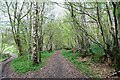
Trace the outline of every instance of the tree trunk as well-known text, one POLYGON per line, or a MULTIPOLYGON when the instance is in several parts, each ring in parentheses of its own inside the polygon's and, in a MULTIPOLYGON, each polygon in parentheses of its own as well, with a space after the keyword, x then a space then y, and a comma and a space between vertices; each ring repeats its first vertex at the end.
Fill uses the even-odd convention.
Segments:
POLYGON ((38 54, 37 56, 38 52, 38 2, 36 2, 35 7, 34 21, 33 30, 33 46, 32 55, 33 59, 32 57, 33 61, 33 65, 38 64, 39 63, 38 58, 38 54))
POLYGON ((22 56, 24 52, 22 48, 22 45, 19 35, 17 35, 15 41, 17 45, 19 52, 19 56, 22 56))
MULTIPOLYGON (((119 41, 120 39, 120 3, 119 1, 117 5, 118 13, 118 25, 119 25, 118 30, 119 32, 118 31, 119 35, 118 33, 119 37, 119 41)), ((119 46, 120 48, 120 43, 119 46)))
POLYGON ((115 60, 115 64, 116 66, 115 67, 117 71, 120 70, 120 54, 119 56, 120 53, 119 48, 120 50, 118 40, 118 25, 117 21, 118 23, 117 18, 116 11, 118 10, 116 10, 118 6, 116 3, 112 2, 113 8, 113 12, 115 24, 115 41, 114 50, 115 48, 114 52, 115 52, 114 56, 115 60))
MULTIPOLYGON (((28 40, 29 44, 29 54, 32 54, 32 32, 31 34, 32 30, 32 13, 31 15, 32 11, 31 10, 30 15, 30 19, 29 23, 30 21, 29 26, 29 42, 28 40)), ((30 9, 33 10, 31 9, 32 7, 32 3, 31 1, 30 9)))

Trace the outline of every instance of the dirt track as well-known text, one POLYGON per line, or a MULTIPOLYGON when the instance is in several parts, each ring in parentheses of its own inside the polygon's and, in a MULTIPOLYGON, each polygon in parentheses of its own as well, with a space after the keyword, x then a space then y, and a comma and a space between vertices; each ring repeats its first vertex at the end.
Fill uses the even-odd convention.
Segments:
POLYGON ((7 70, 9 75, 6 77, 13 78, 84 78, 86 77, 81 74, 83 73, 81 73, 77 70, 76 69, 73 64, 68 61, 67 59, 63 58, 63 56, 62 56, 60 51, 56 51, 54 55, 52 55, 49 61, 47 66, 46 66, 40 70, 32 72, 27 73, 22 75, 18 74, 14 73, 16 72, 11 71, 10 67, 9 66, 11 64, 5 65, 9 67, 5 67, 8 68, 5 70, 7 70))

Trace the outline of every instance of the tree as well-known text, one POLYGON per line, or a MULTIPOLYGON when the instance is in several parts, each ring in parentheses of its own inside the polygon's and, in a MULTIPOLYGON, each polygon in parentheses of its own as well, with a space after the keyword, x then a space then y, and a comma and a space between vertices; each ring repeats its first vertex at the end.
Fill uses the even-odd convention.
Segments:
POLYGON ((15 3, 13 2, 8 3, 7 1, 5 2, 7 9, 7 11, 9 18, 12 29, 12 34, 13 32, 14 39, 19 51, 19 56, 22 56, 24 52, 24 50, 22 48, 22 42, 20 34, 21 30, 20 31, 20 26, 23 18, 28 14, 30 10, 27 11, 26 14, 22 15, 22 12, 25 5, 25 1, 22 2, 22 5, 20 9, 19 8, 19 12, 17 12, 18 10, 18 1, 16 0, 15 3), (10 10, 11 7, 11 5, 14 10, 13 14, 12 14, 10 10), (13 17, 11 16, 13 15, 13 17))
POLYGON ((38 2, 36 0, 35 5, 35 11, 33 12, 35 12, 34 16, 34 20, 33 31, 33 48, 32 53, 33 61, 33 65, 36 64, 38 64, 39 63, 37 53, 38 55, 38 23, 39 19, 38 10, 38 2))

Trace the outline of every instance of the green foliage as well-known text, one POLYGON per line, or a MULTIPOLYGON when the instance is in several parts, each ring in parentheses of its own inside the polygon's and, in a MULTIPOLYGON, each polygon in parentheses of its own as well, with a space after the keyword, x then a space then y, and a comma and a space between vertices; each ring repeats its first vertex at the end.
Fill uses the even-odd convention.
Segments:
POLYGON ((69 53, 69 51, 67 52, 66 50, 62 50, 62 53, 65 58, 69 58, 67 59, 74 64, 77 68, 85 74, 90 77, 98 77, 92 70, 89 66, 89 63, 88 65, 86 61, 82 62, 77 61, 77 60, 79 53, 74 53, 76 54, 72 53, 69 53))
POLYGON ((119 72, 120 68, 120 50, 118 47, 118 50, 115 50, 117 51, 113 53, 117 55, 113 56, 115 57, 115 64, 114 62, 113 67, 117 69, 119 72))
POLYGON ((28 55, 25 55, 15 59, 14 61, 13 59, 11 66, 14 71, 18 73, 25 73, 29 71, 34 71, 39 69, 46 65, 46 63, 48 59, 51 55, 51 53, 46 52, 42 52, 41 54, 42 62, 37 65, 33 65, 31 59, 29 62, 28 59, 28 55))
POLYGON ((104 55, 105 54, 103 48, 96 44, 92 44, 91 47, 92 52, 96 55, 94 56, 99 56, 97 57, 104 55))
POLYGON ((8 54, 0 54, 0 62, 4 60, 5 60, 11 56, 8 54))
POLYGON ((13 46, 9 46, 6 44, 3 54, 4 53, 6 52, 18 54, 18 52, 16 46, 12 45, 13 46))
POLYGON ((95 63, 101 60, 98 59, 101 59, 99 58, 105 54, 103 48, 96 44, 92 44, 91 47, 91 49, 94 55, 94 58, 92 60, 93 63, 95 63))

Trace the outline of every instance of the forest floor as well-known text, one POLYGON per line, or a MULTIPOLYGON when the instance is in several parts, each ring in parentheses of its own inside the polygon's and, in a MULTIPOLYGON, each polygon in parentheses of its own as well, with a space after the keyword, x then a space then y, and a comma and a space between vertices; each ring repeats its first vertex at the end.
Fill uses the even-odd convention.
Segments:
MULTIPOLYGON (((5 70, 7 70, 7 75, 4 77, 11 78, 86 78, 86 76, 85 76, 75 68, 73 64, 66 59, 64 58, 63 57, 61 53, 61 51, 56 51, 54 55, 52 55, 48 62, 48 65, 36 71, 31 71, 27 73, 23 74, 19 74, 14 72, 15 71, 12 71, 10 67, 10 63, 5 66, 7 66, 5 70)), ((3 75, 5 75, 4 73, 3 75)))
POLYGON ((91 61, 91 59, 87 57, 83 58, 80 57, 76 60, 79 62, 88 62, 85 64, 88 64, 91 69, 95 74, 96 72, 96 76, 97 75, 101 78, 105 78, 111 75, 112 75, 113 71, 114 73, 114 68, 112 68, 106 63, 98 63, 100 62, 93 63, 89 62, 91 61))
POLYGON ((62 50, 62 55, 75 65, 75 66, 79 71, 84 72, 82 73, 88 76, 88 77, 97 78, 107 78, 107 77, 112 75, 114 72, 114 68, 109 66, 107 62, 102 63, 98 61, 95 62, 95 60, 94 62, 92 58, 88 56, 83 58, 80 56, 80 53, 74 53, 69 50, 68 51, 66 50, 62 50))

